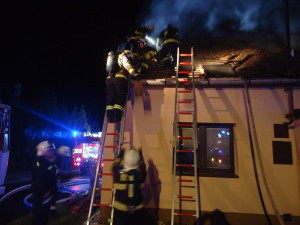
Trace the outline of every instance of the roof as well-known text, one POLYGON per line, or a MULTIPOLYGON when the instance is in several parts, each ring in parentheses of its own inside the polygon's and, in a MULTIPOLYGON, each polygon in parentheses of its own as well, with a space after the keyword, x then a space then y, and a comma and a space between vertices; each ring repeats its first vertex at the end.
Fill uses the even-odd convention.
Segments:
MULTIPOLYGON (((205 79, 216 78, 242 77, 249 79, 265 79, 292 78, 290 79, 300 78, 300 52, 294 50, 295 56, 289 61, 288 55, 281 37, 267 36, 265 37, 222 38, 210 38, 184 41, 181 43, 180 52, 185 53, 190 53, 192 45, 194 49, 194 59, 196 70, 199 65, 203 67, 206 75, 205 79)), ((146 80, 153 79, 168 79, 176 75, 174 68, 158 68, 148 72, 148 73, 145 77, 146 80)))

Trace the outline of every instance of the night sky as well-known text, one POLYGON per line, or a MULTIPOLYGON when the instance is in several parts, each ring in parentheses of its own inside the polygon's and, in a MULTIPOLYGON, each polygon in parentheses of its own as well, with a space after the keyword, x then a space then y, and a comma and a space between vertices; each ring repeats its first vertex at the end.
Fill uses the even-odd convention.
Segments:
MULTIPOLYGON (((284 2, 280 0, 211 0, 207 1, 201 0, 137 0, 123 1, 111 0, 107 1, 97 0, 8 0, 2 8, 4 21, 2 29, 1 72, 1 82, 12 84, 18 82, 23 84, 23 98, 25 102, 29 102, 41 93, 41 91, 48 88, 54 91, 60 102, 78 106, 82 104, 86 106, 88 115, 93 121, 102 120, 105 107, 105 62, 108 51, 117 49, 119 43, 125 38, 130 26, 136 23, 142 25, 155 24, 155 36, 171 22, 179 28, 181 39, 197 38, 204 33, 214 36, 220 35, 217 29, 220 24, 230 25, 234 21, 239 31, 265 34, 270 33, 285 33, 285 20, 284 2)), ((294 33, 300 30, 300 14, 296 10, 300 8, 299 1, 291 0, 291 29, 294 33)))

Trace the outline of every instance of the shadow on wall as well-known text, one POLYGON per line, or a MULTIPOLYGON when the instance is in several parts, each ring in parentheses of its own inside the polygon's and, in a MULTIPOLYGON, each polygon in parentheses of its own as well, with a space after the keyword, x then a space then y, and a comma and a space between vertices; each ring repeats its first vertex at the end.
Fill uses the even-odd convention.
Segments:
POLYGON ((206 224, 215 225, 230 225, 230 224, 227 220, 224 213, 221 211, 217 209, 210 213, 206 213, 200 218, 196 221, 195 225, 208 225, 206 224))
POLYGON ((147 224, 156 225, 158 221, 159 217, 158 213, 159 207, 160 196, 161 188, 161 181, 159 178, 159 173, 155 165, 154 164, 152 159, 149 159, 148 162, 149 166, 148 168, 147 175, 144 188, 143 187, 143 192, 145 211, 147 215, 147 224))

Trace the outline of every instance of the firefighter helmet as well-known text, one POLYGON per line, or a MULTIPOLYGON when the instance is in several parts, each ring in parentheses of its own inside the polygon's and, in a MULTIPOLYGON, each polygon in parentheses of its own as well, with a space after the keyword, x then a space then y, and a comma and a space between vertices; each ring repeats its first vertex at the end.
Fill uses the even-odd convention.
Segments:
POLYGON ((142 38, 138 40, 137 43, 138 47, 142 49, 146 46, 146 40, 142 38))
POLYGON ((55 148, 54 144, 48 141, 44 141, 40 143, 36 146, 37 154, 37 156, 45 156, 46 153, 51 150, 55 150, 55 148))
POLYGON ((124 156, 124 169, 127 171, 134 169, 137 169, 139 165, 138 166, 140 159, 140 153, 135 149, 131 149, 127 151, 124 156))
POLYGON ((57 150, 57 154, 64 157, 70 157, 71 155, 71 151, 69 147, 65 146, 60 146, 57 150))
POLYGON ((147 33, 150 34, 154 31, 154 25, 153 24, 149 24, 147 27, 147 33))

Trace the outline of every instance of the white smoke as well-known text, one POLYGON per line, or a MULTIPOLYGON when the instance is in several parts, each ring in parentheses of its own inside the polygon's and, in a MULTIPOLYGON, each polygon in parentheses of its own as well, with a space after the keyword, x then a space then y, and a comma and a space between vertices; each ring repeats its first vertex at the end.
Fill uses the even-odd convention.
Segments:
MULTIPOLYGON (((220 35, 228 29, 228 32, 241 31, 249 31, 263 33, 280 33, 285 32, 285 3, 281 0, 153 0, 150 5, 148 12, 141 12, 140 18, 143 22, 143 25, 153 24, 155 27, 154 35, 156 36, 171 23, 179 28, 181 37, 190 38, 196 37, 207 32, 213 35, 220 35)), ((300 1, 291 1, 290 2, 291 28, 292 33, 300 29, 300 13, 295 9, 300 8, 300 1)))

